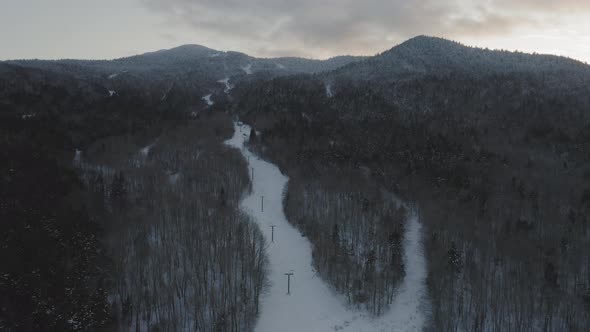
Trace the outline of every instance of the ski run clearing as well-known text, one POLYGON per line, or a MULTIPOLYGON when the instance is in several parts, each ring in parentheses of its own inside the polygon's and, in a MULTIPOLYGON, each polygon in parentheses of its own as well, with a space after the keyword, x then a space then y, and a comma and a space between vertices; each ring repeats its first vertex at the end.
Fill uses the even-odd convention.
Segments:
POLYGON ((311 243, 286 221, 282 205, 283 193, 288 180, 275 165, 261 159, 244 147, 244 142, 249 138, 250 126, 236 124, 234 136, 225 143, 240 150, 249 165, 249 173, 252 178, 252 192, 240 202, 242 210, 250 214, 263 232, 268 243, 267 252, 269 259, 269 288, 261 298, 260 314, 255 331, 261 332, 294 331, 421 331, 426 321, 427 304, 425 284, 426 272, 426 261, 422 254, 421 233, 421 225, 415 212, 411 213, 406 226, 406 237, 404 245, 404 261, 406 268, 406 275, 388 312, 379 317, 373 317, 362 311, 353 310, 347 306, 344 297, 337 294, 317 275, 312 266, 311 243), (290 295, 287 295, 287 273, 292 273, 290 285, 290 295), (271 228, 274 224, 274 242, 271 242, 271 228))

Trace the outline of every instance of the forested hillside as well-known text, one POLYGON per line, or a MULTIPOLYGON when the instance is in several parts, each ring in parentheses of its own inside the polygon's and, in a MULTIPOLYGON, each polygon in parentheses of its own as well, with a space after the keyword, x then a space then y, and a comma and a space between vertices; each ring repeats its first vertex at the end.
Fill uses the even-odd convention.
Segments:
POLYGON ((108 261, 101 241, 102 227, 84 204, 86 192, 83 184, 70 165, 64 163, 74 156, 63 148, 71 145, 71 140, 62 123, 48 118, 22 119, 2 116, 0 122, 1 129, 0 144, 0 175, 0 224, 2 237, 0 277, 0 328, 10 331, 33 331, 43 327, 54 330, 78 330, 99 327, 109 323, 108 290, 106 286, 108 261))
MULTIPOLYGON (((237 208, 237 203, 248 187, 247 172, 242 158, 221 144, 232 132, 232 120, 214 109, 186 114, 174 104, 154 104, 148 90, 142 92, 142 86, 127 85, 116 95, 104 94, 103 86, 67 74, 3 64, 0 105, 2 149, 2 190, 1 195, 2 235, 1 305, 0 328, 10 330, 37 330, 44 327, 55 330, 132 329, 154 329, 173 330, 181 328, 204 330, 251 330, 257 316, 258 300, 265 284, 266 259, 262 234, 237 208)), ((190 103, 184 96, 182 103, 190 103)))
POLYGON ((440 38, 424 36, 418 36, 364 61, 355 62, 338 68, 326 76, 356 81, 377 81, 394 82, 401 79, 428 76, 466 75, 477 77, 481 77, 492 74, 513 73, 533 73, 548 80, 552 80, 566 84, 563 79, 569 75, 580 80, 587 79, 588 65, 576 60, 550 55, 528 54, 527 53, 484 49, 466 46, 459 43, 440 38))
MULTIPOLYGON (((111 61, 21 60, 0 62, 0 329, 9 331, 64 330, 152 330, 253 331, 269 277, 268 243, 258 223, 240 209, 240 201, 253 190, 248 160, 222 143, 232 136, 234 120, 244 121, 253 128, 246 148, 276 165, 290 179, 281 200, 286 218, 311 245, 312 272, 356 313, 364 317, 382 317, 391 307, 408 272, 403 245, 410 215, 423 239, 428 272, 429 331, 584 331, 590 324, 590 66, 568 58, 471 48, 444 39, 416 37, 372 58, 338 57, 323 61, 294 58, 257 59, 238 52, 221 52, 194 44, 111 61)), ((350 322, 338 322, 333 328, 346 328, 350 322)))
POLYGON ((113 259, 112 302, 115 321, 123 329, 197 330, 234 331, 250 330, 258 311, 259 297, 265 286, 266 257, 264 252, 265 242, 261 233, 237 207, 239 200, 248 187, 248 174, 242 158, 234 151, 222 146, 222 139, 232 133, 231 121, 227 117, 213 114, 174 127, 164 132, 153 142, 142 148, 130 149, 131 153, 121 154, 122 147, 135 146, 132 136, 111 137, 98 141, 83 152, 77 166, 94 197, 93 205, 97 214, 103 216, 108 229, 105 243, 113 259))
MULTIPOLYGON (((590 279, 589 260, 590 217, 587 197, 590 192, 588 86, 575 83, 588 81, 587 66, 573 64, 581 69, 576 74, 580 81, 554 79, 544 80, 533 70, 511 71, 472 74, 469 70, 433 69, 395 81, 393 89, 371 78, 364 82, 343 83, 330 94, 326 93, 324 76, 287 77, 236 88, 234 110, 261 132, 259 138, 268 155, 291 175, 299 172, 322 179, 327 177, 322 170, 366 170, 388 189, 418 203, 426 229, 426 253, 429 259, 429 287, 433 305, 433 330, 457 330, 583 330, 590 320, 589 303, 590 279), (570 88, 554 89, 557 81, 570 88)), ((338 86, 337 73, 357 66, 351 65, 335 72, 332 84, 338 86)), ((571 66, 568 59, 554 59, 558 66, 571 66)), ((338 211, 338 203, 324 209, 338 211)), ((357 65, 370 67, 372 59, 357 65)))
POLYGON ((405 275, 402 246, 407 212, 387 193, 382 192, 373 183, 365 184, 362 176, 339 174, 337 179, 328 175, 311 179, 291 178, 285 200, 286 217, 314 244, 314 266, 323 278, 329 281, 333 287, 345 295, 349 304, 365 309, 378 316, 386 311, 395 298, 395 290, 405 275))

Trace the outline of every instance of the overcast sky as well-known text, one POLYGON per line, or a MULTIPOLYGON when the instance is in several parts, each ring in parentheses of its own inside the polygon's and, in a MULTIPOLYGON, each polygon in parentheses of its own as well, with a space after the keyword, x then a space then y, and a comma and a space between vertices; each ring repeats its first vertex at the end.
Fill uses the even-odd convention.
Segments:
POLYGON ((430 35, 452 39, 470 45, 494 48, 563 55, 590 62, 590 0, 299 0, 0 0, 0 59, 41 58, 115 58, 187 44, 199 44, 221 50, 234 50, 265 57, 289 55, 322 58, 343 54, 370 55, 383 51, 416 35, 430 35))

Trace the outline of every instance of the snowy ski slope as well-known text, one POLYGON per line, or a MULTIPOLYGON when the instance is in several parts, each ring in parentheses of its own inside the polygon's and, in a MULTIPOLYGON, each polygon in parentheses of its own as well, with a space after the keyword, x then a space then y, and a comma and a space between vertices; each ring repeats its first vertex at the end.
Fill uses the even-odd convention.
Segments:
POLYGON ((283 212, 282 201, 284 189, 288 179, 276 166, 261 159, 244 147, 244 143, 249 138, 250 126, 236 124, 234 136, 225 143, 239 149, 248 163, 253 185, 251 194, 242 201, 241 208, 253 217, 265 235, 268 243, 267 251, 270 263, 270 270, 269 274, 270 286, 267 293, 261 296, 260 316, 255 330, 260 332, 341 331, 420 331, 425 324, 426 296, 425 284, 426 270, 426 263, 421 251, 421 226, 415 213, 411 213, 407 225, 404 257, 407 273, 389 312, 377 318, 371 317, 364 312, 356 311, 347 307, 343 298, 331 290, 316 274, 312 266, 311 243, 289 224, 283 212), (289 296, 287 294, 287 273, 292 273, 289 296), (274 224, 274 242, 271 242, 271 228, 274 224))

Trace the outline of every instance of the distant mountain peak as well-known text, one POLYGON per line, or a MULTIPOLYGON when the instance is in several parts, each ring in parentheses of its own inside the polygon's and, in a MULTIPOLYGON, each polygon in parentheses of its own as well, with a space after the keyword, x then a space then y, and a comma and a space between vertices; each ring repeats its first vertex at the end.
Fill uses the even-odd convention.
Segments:
POLYGON ((194 54, 199 55, 220 52, 215 50, 201 45, 195 44, 187 44, 169 49, 163 49, 158 51, 146 53, 142 55, 152 55, 173 54, 178 54, 189 55, 194 54))
POLYGON ((527 54, 520 52, 499 51, 467 46, 460 43, 442 38, 421 35, 410 39, 372 58, 337 69, 336 75, 354 80, 394 80, 421 76, 425 75, 444 76, 451 74, 460 74, 472 77, 483 77, 487 75, 501 73, 525 73, 531 75, 537 75, 541 73, 561 73, 566 72, 572 74, 589 73, 590 67, 578 61, 566 58, 548 55, 527 54))
POLYGON ((443 41, 450 42, 450 40, 434 36, 422 35, 418 35, 407 40, 403 43, 401 44, 408 44, 420 42, 430 42, 443 41))
POLYGON ((199 44, 184 44, 179 46, 168 49, 170 50, 179 50, 183 49, 194 50, 194 49, 201 50, 214 50, 212 49, 207 47, 199 44))
POLYGON ((457 47, 465 47, 465 46, 457 42, 443 38, 423 35, 421 35, 411 38, 404 42, 392 48, 388 51, 384 52, 385 53, 399 49, 407 48, 410 49, 422 50, 435 49, 440 51, 448 48, 457 47))

